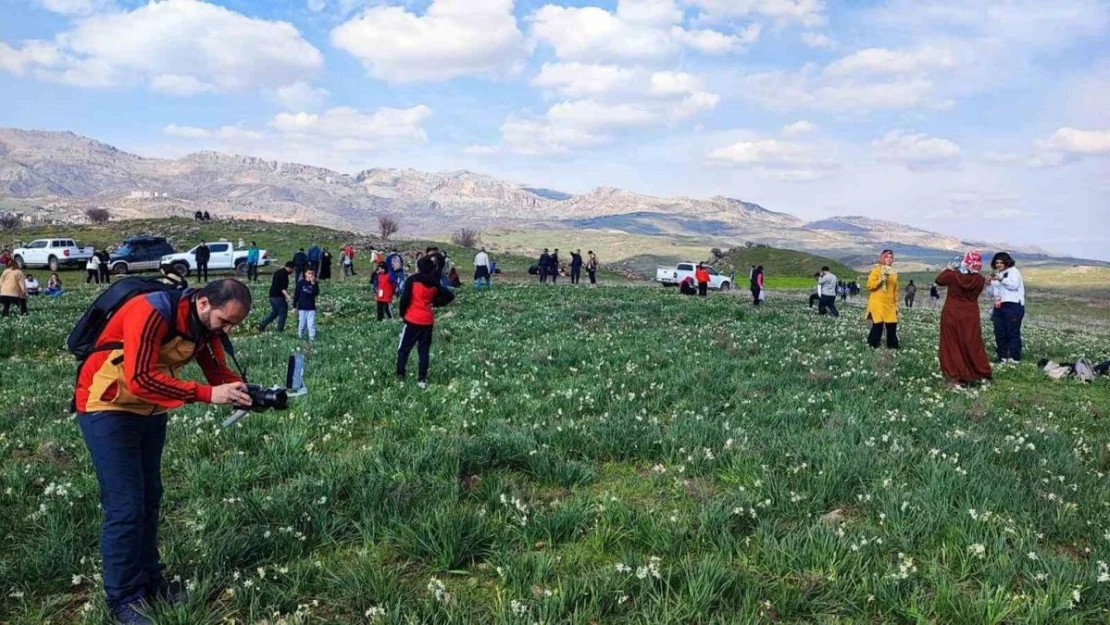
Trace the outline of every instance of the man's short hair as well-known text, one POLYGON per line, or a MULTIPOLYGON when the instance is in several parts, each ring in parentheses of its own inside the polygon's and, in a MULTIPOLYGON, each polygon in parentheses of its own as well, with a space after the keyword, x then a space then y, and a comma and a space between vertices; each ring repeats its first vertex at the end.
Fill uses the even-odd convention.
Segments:
POLYGON ((231 278, 211 281, 198 291, 198 297, 205 297, 213 308, 221 308, 231 302, 239 302, 246 309, 250 309, 252 302, 252 295, 248 287, 238 280, 231 278))
POLYGON ((429 257, 423 257, 417 260, 417 268, 419 273, 424 274, 431 274, 434 270, 434 263, 429 257))
POLYGON ((824 272, 830 271, 830 268, 827 266, 823 266, 821 269, 821 271, 826 271, 824 272))
POLYGON ((289 261, 284 264, 285 269, 291 269, 295 267, 295 264, 291 261, 289 261))

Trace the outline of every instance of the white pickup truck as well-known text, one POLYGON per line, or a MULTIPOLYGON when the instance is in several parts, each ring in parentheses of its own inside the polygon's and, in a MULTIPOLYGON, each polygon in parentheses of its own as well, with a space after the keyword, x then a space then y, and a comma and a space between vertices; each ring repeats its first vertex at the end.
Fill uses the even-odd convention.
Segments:
POLYGON ((13 250, 12 255, 13 259, 21 269, 25 267, 31 268, 44 267, 54 272, 61 267, 75 267, 84 268, 85 264, 94 253, 94 247, 88 246, 83 248, 78 246, 74 239, 67 238, 38 239, 22 247, 13 250))
MULTIPOLYGON (((656 281, 666 286, 676 286, 688 276, 694 277, 697 264, 692 262, 682 262, 673 267, 657 267, 656 281)), ((710 275, 709 288, 713 290, 729 291, 733 286, 733 281, 731 276, 719 273, 711 267, 706 267, 710 275)))
MULTIPOLYGON (((210 252, 210 257, 208 265, 209 271, 217 271, 234 270, 239 276, 245 276, 247 272, 247 249, 236 249, 230 241, 206 242, 210 252)), ((199 245, 185 252, 166 255, 162 257, 161 263, 171 265, 179 275, 186 276, 196 269, 196 250, 199 245)), ((259 250, 259 266, 269 265, 272 261, 265 250, 259 250)))

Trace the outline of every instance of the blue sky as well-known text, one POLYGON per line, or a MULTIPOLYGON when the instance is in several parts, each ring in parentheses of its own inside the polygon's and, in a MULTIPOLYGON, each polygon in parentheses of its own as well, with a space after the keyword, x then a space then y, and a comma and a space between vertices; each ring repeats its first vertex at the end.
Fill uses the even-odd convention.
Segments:
POLYGON ((576 193, 604 184, 657 195, 732 196, 810 219, 848 214, 890 219, 969 238, 1040 245, 1054 251, 1110 260, 1110 0, 931 0, 838 1, 806 0, 278 0, 266 1, 0 0, 0 125, 74 131, 144 155, 174 157, 204 148, 329 167, 351 174, 368 167, 410 167, 427 170, 466 169, 576 193))

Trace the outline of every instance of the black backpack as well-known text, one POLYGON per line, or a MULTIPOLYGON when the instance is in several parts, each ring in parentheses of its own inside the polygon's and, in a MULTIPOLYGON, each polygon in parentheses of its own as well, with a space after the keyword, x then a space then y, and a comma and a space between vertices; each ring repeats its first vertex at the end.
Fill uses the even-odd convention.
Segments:
POLYGON ((116 343, 97 347, 96 343, 111 317, 123 304, 137 296, 143 296, 153 293, 163 294, 150 300, 152 304, 166 320, 172 322, 177 303, 187 291, 156 278, 129 277, 117 281, 97 297, 89 308, 77 322, 67 339, 67 348, 81 364, 94 352, 122 348, 121 344, 116 343))

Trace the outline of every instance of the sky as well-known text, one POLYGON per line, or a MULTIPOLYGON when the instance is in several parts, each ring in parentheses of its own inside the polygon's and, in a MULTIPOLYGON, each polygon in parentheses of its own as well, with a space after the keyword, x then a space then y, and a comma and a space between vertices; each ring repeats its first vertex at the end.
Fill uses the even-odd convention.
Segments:
POLYGON ((865 215, 983 241, 1040 246, 1056 253, 1110 259, 1110 0, 409 0, 0 0, 0 126, 73 131, 145 156, 175 157, 206 148, 326 167, 350 174, 372 167, 408 167, 431 171, 470 170, 576 194, 603 185, 663 196, 735 197, 811 220, 837 215, 865 215))

